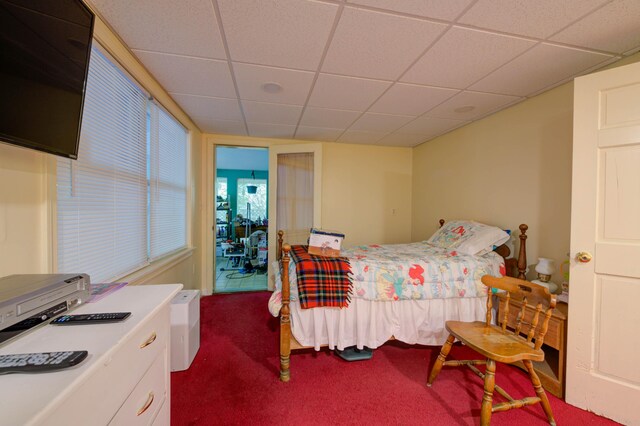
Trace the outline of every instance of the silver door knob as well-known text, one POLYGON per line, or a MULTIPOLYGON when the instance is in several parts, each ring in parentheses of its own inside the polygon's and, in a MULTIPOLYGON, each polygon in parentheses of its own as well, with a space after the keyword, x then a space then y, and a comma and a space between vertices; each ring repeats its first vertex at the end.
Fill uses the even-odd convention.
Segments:
POLYGON ((586 252, 580 252, 576 254, 576 258, 579 262, 583 263, 587 263, 591 261, 592 260, 592 256, 590 253, 586 252))

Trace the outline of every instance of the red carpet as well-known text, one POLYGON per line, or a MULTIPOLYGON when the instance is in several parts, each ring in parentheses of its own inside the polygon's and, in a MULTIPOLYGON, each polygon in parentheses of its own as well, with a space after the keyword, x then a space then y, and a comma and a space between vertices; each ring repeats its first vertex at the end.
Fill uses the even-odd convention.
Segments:
MULTIPOLYGON (((411 346, 392 341, 374 351, 373 358, 367 361, 347 362, 328 351, 293 352, 291 359, 291 382, 282 384, 278 378, 279 365, 277 319, 270 316, 267 310, 268 292, 208 296, 201 300, 201 347, 189 370, 172 374, 172 425, 249 424, 253 425, 284 424, 402 424, 479 425, 480 403, 483 391, 481 380, 468 369, 444 367, 432 388, 426 388, 426 377, 440 349, 435 347, 411 346)), ((610 425, 614 422, 568 405, 559 399, 549 395, 557 425, 610 425)), ((514 397, 534 395, 526 374, 517 368, 498 364, 496 382, 514 397)), ((493 425, 547 425, 542 408, 535 406, 493 414, 493 425)), ((469 358, 469 349, 455 345, 450 358, 469 358)), ((493 397, 500 401, 501 397, 497 394, 493 397)))

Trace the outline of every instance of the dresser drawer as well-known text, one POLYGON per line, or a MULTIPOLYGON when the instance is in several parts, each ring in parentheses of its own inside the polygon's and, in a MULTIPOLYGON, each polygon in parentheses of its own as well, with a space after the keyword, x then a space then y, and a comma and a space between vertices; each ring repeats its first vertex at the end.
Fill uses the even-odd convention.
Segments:
POLYGON ((166 399, 167 385, 167 349, 160 353, 114 417, 109 425, 118 426, 126 426, 147 425, 151 424, 166 399))
POLYGON ((154 315, 145 320, 132 335, 119 342, 111 353, 101 359, 90 381, 85 382, 77 388, 53 414, 48 420, 47 424, 86 425, 88 419, 92 425, 107 425, 160 354, 166 354, 168 350, 169 334, 169 309, 166 305, 154 315), (65 418, 64 413, 72 413, 82 411, 82 407, 93 407, 84 415, 75 415, 71 418, 65 418))

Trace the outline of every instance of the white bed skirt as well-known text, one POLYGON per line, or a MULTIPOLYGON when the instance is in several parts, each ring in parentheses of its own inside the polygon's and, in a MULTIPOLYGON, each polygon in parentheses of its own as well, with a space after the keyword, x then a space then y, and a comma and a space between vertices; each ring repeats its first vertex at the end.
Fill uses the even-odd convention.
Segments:
POLYGON ((350 346, 377 348, 393 336, 398 340, 406 343, 438 346, 444 343, 448 335, 444 325, 447 320, 472 321, 485 321, 486 307, 486 296, 471 298, 457 298, 422 300, 374 301, 354 298, 347 308, 324 308, 302 309, 298 300, 290 302, 292 334, 300 344, 318 349, 323 345, 328 345, 330 349, 342 350, 350 346))

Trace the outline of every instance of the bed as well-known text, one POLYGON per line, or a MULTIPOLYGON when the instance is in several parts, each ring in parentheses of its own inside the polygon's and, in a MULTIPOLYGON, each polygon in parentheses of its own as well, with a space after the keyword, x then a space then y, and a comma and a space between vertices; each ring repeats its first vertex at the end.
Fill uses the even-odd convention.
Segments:
POLYGON ((428 241, 406 244, 360 246, 344 250, 342 255, 349 259, 351 284, 346 307, 318 307, 303 309, 297 286, 296 266, 292 260, 292 247, 284 243, 283 231, 278 232, 278 261, 280 265, 276 269, 276 290, 270 300, 270 311, 280 319, 280 379, 285 382, 290 380, 290 355, 292 350, 311 348, 318 350, 322 347, 341 350, 351 346, 374 349, 390 340, 398 340, 409 344, 442 345, 448 335, 443 326, 446 320, 484 321, 486 312, 486 289, 479 281, 483 274, 516 276, 523 279, 526 266, 526 225, 520 225, 520 243, 518 259, 510 258, 511 249, 506 245, 487 245, 487 241, 492 241, 497 237, 475 238, 479 243, 459 245, 460 241, 451 241, 459 237, 462 229, 471 229, 471 224, 484 225, 469 221, 451 221, 444 227, 444 220, 440 220, 440 228, 428 241), (460 251, 463 246, 468 249, 460 251))

